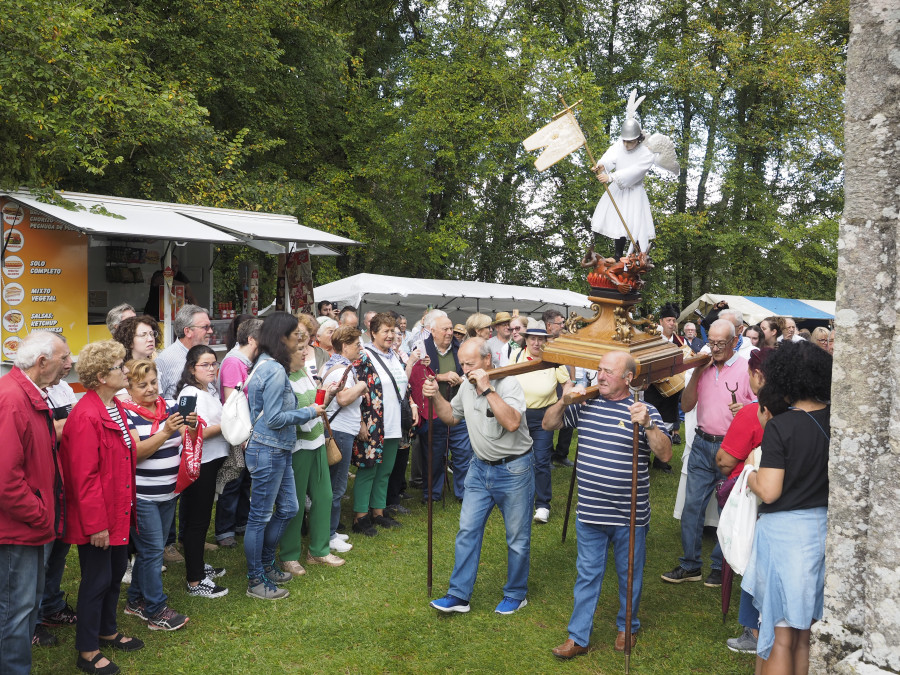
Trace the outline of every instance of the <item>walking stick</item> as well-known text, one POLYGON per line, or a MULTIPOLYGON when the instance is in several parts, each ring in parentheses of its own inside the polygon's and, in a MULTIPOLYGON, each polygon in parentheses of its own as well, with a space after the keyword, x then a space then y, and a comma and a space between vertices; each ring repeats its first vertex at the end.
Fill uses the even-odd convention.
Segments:
MULTIPOLYGON (((639 425, 634 421, 633 428, 631 497, 629 527, 629 539, 628 562, 626 589, 625 638, 624 648, 625 668, 626 675, 629 673, 630 667, 631 645, 632 599, 633 589, 634 561, 636 529, 636 514, 637 492, 639 433, 639 425)), ((632 390, 636 402, 643 399, 642 392, 638 390, 632 390)))
POLYGON ((428 427, 427 436, 427 548, 427 593, 429 598, 432 597, 433 535, 432 488, 433 444, 433 403, 430 398, 426 400, 426 411, 428 427))
POLYGON ((562 543, 566 542, 567 531, 571 508, 575 483, 578 458, 578 449, 576 444, 576 453, 573 464, 568 495, 567 503, 562 531, 562 543))

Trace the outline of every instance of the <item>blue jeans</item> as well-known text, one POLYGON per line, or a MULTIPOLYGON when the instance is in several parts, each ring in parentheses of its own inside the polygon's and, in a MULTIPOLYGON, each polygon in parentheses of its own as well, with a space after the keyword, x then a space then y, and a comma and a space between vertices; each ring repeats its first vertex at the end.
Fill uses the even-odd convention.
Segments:
POLYGON ((550 508, 552 494, 551 473, 551 460, 553 452, 553 432, 542 429, 542 422, 546 408, 529 409, 525 411, 530 435, 533 441, 535 482, 535 508, 550 508))
POLYGON ((507 581, 504 587, 504 595, 519 600, 526 598, 530 558, 530 541, 534 487, 533 452, 505 464, 491 466, 474 456, 470 465, 465 486, 466 491, 460 514, 460 526, 455 545, 455 564, 451 575, 448 593, 467 601, 470 599, 476 580, 485 526, 494 505, 498 506, 504 520, 508 550, 508 562, 507 581))
MULTIPOLYGON (((627 577, 629 546, 629 526, 618 526, 587 524, 576 518, 576 527, 578 550, 576 564, 577 575, 574 587, 574 608, 568 627, 569 637, 581 646, 588 646, 592 632, 594 615, 601 591, 607 560, 607 549, 612 544, 618 580, 619 608, 616 619, 617 631, 625 631, 627 577)), ((647 526, 638 526, 635 530, 635 540, 632 597, 631 632, 637 631, 641 625, 638 616, 646 554, 646 542, 647 526)))
POLYGON ((44 545, 44 559, 45 579, 43 595, 41 603, 40 614, 41 619, 63 609, 66 605, 65 595, 61 589, 61 582, 65 567, 66 558, 71 546, 65 543, 61 539, 57 539, 44 545))
MULTIPOLYGON (((432 498, 438 501, 442 496, 447 456, 449 450, 453 477, 454 494, 459 500, 464 498, 466 477, 472 457, 472 450, 467 428, 464 420, 453 426, 448 426, 439 419, 425 421, 416 430, 420 440, 419 447, 423 477, 427 470, 428 445, 427 438, 429 424, 433 424, 432 437, 433 452, 432 463, 432 498)), ((427 496, 428 486, 426 482, 423 486, 423 501, 427 496)))
POLYGON ((738 617, 740 625, 754 630, 758 630, 759 626, 760 613, 753 604, 753 596, 745 590, 741 589, 741 592, 738 617))
POLYGON ((341 451, 342 459, 336 464, 329 467, 332 490, 332 501, 329 540, 335 536, 340 521, 341 509, 341 501, 346 491, 348 480, 348 474, 352 453, 353 443, 355 436, 349 433, 334 430, 333 435, 341 451))
MULTIPOLYGON (((714 460, 721 443, 713 443, 695 435, 688 462, 684 504, 681 517, 681 532, 683 555, 680 559, 680 566, 686 570, 702 569, 702 544, 704 517, 707 505, 716 485, 723 477, 714 460)), ((722 554, 720 544, 716 541, 711 558, 712 570, 722 570, 722 554)))
POLYGON ((252 479, 251 501, 244 541, 245 554, 249 580, 261 579, 264 575, 263 564, 273 564, 278 544, 287 525, 299 510, 291 461, 292 452, 274 448, 252 440, 245 451, 246 465, 252 479))
POLYGON ((144 598, 147 614, 153 616, 167 606, 167 596, 163 589, 161 569, 166 538, 175 512, 176 499, 159 502, 145 500, 139 498, 136 505, 137 521, 137 528, 132 528, 131 533, 132 540, 137 550, 132 572, 132 581, 127 592, 128 601, 134 604, 144 598))
POLYGON ((32 656, 31 639, 37 622, 44 583, 44 545, 33 545, 1 544, 0 549, 0 674, 26 675, 31 672, 32 656))
POLYGON ((226 483, 216 502, 215 517, 215 535, 218 542, 244 531, 249 511, 250 491, 250 476, 244 468, 236 479, 226 483))

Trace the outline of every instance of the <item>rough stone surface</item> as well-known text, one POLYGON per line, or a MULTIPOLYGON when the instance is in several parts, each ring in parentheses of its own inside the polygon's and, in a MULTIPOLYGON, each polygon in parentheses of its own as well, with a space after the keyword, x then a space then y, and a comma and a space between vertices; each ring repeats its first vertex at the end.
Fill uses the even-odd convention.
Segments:
POLYGON ((900 339, 896 320, 900 302, 897 283, 900 261, 897 250, 900 195, 900 4, 895 0, 850 0, 851 34, 847 67, 845 138, 845 210, 840 229, 830 465, 829 531, 827 540, 824 620, 813 626, 810 673, 849 673, 900 672, 900 525, 896 510, 900 502, 900 339))

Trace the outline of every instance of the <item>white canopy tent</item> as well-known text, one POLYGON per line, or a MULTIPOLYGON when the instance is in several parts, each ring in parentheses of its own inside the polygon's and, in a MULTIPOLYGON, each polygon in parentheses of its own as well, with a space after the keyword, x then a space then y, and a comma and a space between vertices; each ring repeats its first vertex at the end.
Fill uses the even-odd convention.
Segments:
POLYGON ((591 303, 587 296, 572 291, 546 288, 518 286, 472 281, 417 279, 363 273, 314 288, 315 301, 328 300, 343 306, 350 305, 358 308, 360 312, 394 310, 406 316, 411 327, 429 306, 446 311, 454 322, 463 323, 468 315, 477 312, 493 315, 500 311, 519 310, 520 315, 531 315, 536 319, 547 309, 556 309, 567 316, 572 309, 582 310, 590 307, 591 303))
POLYGON ((679 323, 699 320, 694 310, 699 310, 704 317, 717 302, 726 301, 730 308, 739 310, 743 313, 745 324, 753 325, 770 316, 781 316, 792 317, 798 322, 808 320, 822 325, 834 319, 835 301, 811 300, 804 300, 750 296, 728 295, 707 293, 701 296, 682 311, 678 319, 679 323))

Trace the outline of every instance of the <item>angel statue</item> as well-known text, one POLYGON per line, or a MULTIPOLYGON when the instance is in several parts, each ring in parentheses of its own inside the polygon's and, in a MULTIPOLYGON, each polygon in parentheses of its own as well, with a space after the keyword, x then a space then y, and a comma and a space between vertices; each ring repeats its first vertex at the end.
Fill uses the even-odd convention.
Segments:
MULTIPOLYGON (((678 175, 680 168, 676 157, 674 144, 670 138, 661 134, 653 134, 646 139, 635 113, 645 96, 638 97, 635 89, 630 95, 627 105, 625 119, 620 132, 620 138, 603 155, 592 169, 600 182, 606 184, 607 188, 594 211, 591 226, 592 232, 614 239, 616 262, 624 255, 627 239, 632 239, 627 253, 633 253, 636 242, 639 252, 647 252, 650 240, 655 237, 655 230, 648 197, 643 184, 645 175, 654 165, 678 175)), ((592 246, 585 258, 595 257, 592 246)))

